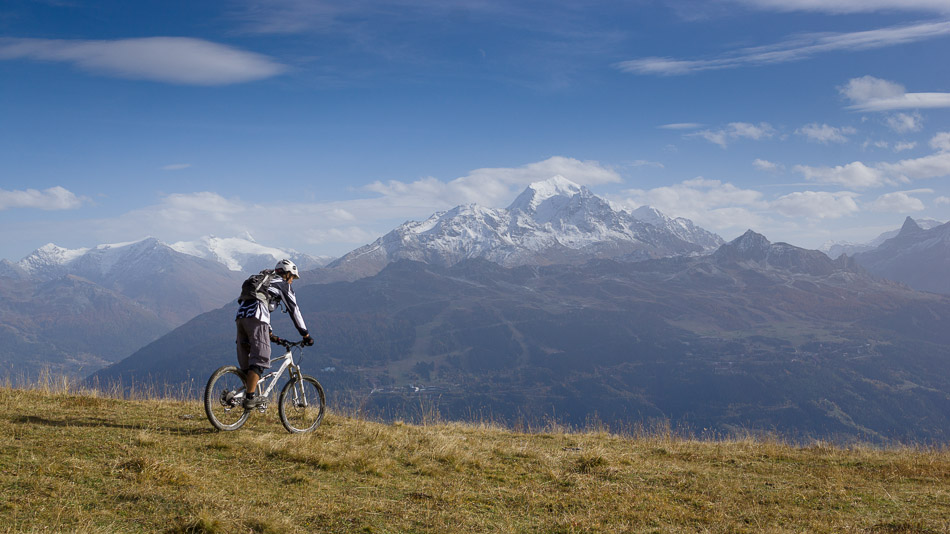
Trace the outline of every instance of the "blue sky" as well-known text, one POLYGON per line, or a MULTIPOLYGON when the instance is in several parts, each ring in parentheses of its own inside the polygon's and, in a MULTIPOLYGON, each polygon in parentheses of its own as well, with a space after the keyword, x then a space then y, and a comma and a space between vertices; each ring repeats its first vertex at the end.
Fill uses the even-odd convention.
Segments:
POLYGON ((211 235, 230 237, 249 233, 262 243, 319 255, 339 255, 372 240, 402 222, 465 203, 505 208, 528 183, 561 174, 624 207, 651 204, 670 216, 684 216, 730 240, 751 227, 771 239, 814 249, 827 241, 864 242, 901 225, 905 216, 950 220, 950 3, 945 0, 770 0, 527 2, 428 0, 371 1, 237 0, 214 2, 8 0, 0 5, 0 252, 0 258, 17 260, 49 241, 72 249, 154 236, 168 243, 211 235))

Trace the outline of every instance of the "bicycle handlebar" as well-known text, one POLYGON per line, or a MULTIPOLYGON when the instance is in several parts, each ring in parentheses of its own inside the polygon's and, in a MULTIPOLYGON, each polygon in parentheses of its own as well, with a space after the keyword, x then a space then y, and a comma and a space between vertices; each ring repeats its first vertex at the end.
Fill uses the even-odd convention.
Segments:
POLYGON ((282 339, 272 340, 273 343, 280 345, 288 349, 295 347, 305 347, 305 342, 301 339, 300 341, 292 342, 288 340, 282 339))

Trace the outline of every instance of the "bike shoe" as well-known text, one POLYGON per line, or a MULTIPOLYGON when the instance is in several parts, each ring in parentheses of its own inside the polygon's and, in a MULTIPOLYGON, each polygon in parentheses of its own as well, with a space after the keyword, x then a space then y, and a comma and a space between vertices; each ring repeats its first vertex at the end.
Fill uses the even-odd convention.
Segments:
POLYGON ((248 409, 252 409, 259 408, 265 403, 265 399, 260 395, 255 395, 253 398, 245 397, 243 403, 243 408, 248 409))

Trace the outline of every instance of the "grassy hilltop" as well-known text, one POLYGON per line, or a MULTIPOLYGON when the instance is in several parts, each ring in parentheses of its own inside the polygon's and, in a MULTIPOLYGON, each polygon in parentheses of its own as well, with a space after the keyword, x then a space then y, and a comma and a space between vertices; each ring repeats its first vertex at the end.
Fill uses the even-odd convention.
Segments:
POLYGON ((487 425, 444 423, 424 425, 382 424, 330 414, 322 427, 310 436, 290 436, 279 424, 274 406, 266 415, 255 414, 241 432, 213 432, 199 403, 162 400, 126 401, 77 392, 0 388, 0 532, 257 532, 546 532, 867 532, 871 533, 950 532, 950 450, 846 448, 818 445, 802 448, 756 439, 701 441, 681 439, 658 431, 630 438, 596 432, 572 433, 554 431, 521 433, 487 425))

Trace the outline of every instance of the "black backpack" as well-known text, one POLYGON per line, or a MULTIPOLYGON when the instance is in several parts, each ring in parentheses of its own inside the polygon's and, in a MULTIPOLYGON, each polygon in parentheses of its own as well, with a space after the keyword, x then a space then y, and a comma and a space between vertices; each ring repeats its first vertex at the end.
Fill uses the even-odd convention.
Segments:
POLYGON ((269 298, 267 290, 271 282, 275 276, 275 270, 265 269, 259 273, 251 276, 244 281, 242 285, 239 301, 243 301, 258 300, 264 303, 269 303, 269 298))

